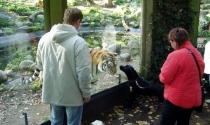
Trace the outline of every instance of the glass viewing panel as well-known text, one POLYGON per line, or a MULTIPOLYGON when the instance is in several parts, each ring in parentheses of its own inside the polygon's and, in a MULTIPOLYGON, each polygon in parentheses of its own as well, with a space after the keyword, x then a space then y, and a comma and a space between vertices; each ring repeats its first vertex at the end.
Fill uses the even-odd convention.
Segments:
MULTIPOLYGON (((132 65, 135 69, 139 70, 139 60, 141 28, 140 29, 141 17, 141 0, 107 0, 108 3, 104 3, 104 0, 93 0, 89 1, 75 0, 68 0, 68 7, 77 7, 82 10, 84 17, 78 30, 80 36, 84 38, 89 46, 90 50, 97 49, 95 50, 101 49, 113 54, 116 61, 112 62, 117 64, 116 67, 110 67, 117 69, 116 74, 112 75, 108 70, 99 73, 94 77, 92 86, 93 88, 93 94, 112 87, 124 82, 128 80, 123 72, 119 69, 119 66, 128 64, 132 65)), ((0 71, 12 70, 16 74, 14 78, 20 78, 28 79, 32 76, 37 46, 39 40, 44 33, 44 25, 43 4, 41 1, 36 3, 34 0, 0 0, 1 4, 0 5, 0 71)), ((29 84, 36 84, 40 82, 39 77, 38 79, 29 84)), ((110 62, 104 64, 109 68, 110 62)), ((7 84, 12 81, 7 81, 2 84, 7 84)), ((21 83, 21 79, 18 84, 21 83)))

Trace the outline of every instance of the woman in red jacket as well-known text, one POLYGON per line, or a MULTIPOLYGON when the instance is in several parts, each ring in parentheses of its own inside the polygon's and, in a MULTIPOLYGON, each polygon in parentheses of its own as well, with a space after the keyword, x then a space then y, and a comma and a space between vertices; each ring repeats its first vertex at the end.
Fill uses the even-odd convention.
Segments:
POLYGON ((192 108, 201 104, 201 96, 200 81, 198 69, 195 61, 192 55, 188 49, 190 49, 194 54, 198 62, 200 68, 201 76, 203 75, 204 71, 204 64, 202 56, 198 50, 191 44, 188 32, 182 28, 178 27, 171 30, 168 35, 169 42, 174 50, 173 52, 169 54, 161 69, 161 72, 159 76, 160 81, 164 84, 164 101, 162 107, 162 111, 161 116, 160 125, 174 125, 176 121, 178 125, 189 125, 190 116, 193 110, 192 108))

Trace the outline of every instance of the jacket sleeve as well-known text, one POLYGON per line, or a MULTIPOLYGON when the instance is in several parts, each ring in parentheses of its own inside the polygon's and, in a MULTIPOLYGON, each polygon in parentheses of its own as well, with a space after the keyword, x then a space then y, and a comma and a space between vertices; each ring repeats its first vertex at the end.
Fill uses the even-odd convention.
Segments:
POLYGON ((42 61, 41 56, 41 52, 42 48, 43 38, 41 38, 38 44, 38 46, 36 56, 36 68, 37 68, 42 71, 43 69, 42 61))
POLYGON ((206 45, 205 47, 204 56, 204 63, 210 63, 210 40, 206 45))
POLYGON ((179 68, 179 65, 178 65, 176 57, 172 54, 169 54, 161 69, 161 73, 159 75, 159 79, 162 83, 166 84, 170 84, 171 82, 172 81, 173 81, 177 72, 179 68))
POLYGON ((88 47, 85 41, 83 40, 80 41, 78 41, 76 42, 80 45, 78 45, 75 50, 76 50, 76 72, 78 77, 79 85, 80 88, 83 96, 83 98, 89 98, 91 95, 91 76, 90 69, 91 71, 90 55, 88 47))

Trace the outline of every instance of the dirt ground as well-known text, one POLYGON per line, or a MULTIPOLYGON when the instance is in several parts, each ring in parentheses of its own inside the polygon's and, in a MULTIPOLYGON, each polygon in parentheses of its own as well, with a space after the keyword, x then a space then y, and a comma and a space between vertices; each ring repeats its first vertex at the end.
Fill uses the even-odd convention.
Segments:
POLYGON ((25 120, 23 113, 26 113, 27 115, 28 125, 37 125, 49 119, 50 109, 49 105, 41 104, 41 91, 35 92, 37 93, 32 92, 29 88, 29 85, 24 85, 19 82, 21 80, 18 78, 8 84, 7 83, 8 90, 0 94, 0 124, 3 125, 26 125, 25 120))

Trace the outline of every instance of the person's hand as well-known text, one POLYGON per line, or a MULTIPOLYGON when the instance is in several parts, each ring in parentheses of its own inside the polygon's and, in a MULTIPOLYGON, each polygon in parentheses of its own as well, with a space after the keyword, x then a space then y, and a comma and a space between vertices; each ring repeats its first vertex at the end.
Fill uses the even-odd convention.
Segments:
POLYGON ((84 98, 84 103, 88 103, 89 102, 91 98, 84 98))

